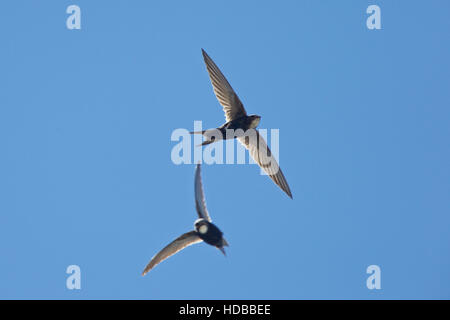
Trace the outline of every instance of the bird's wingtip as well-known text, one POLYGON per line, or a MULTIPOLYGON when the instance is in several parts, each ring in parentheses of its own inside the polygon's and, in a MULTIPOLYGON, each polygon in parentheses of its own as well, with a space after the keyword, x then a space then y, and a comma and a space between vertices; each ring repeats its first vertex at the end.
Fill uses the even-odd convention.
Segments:
POLYGON ((286 195, 292 199, 293 199, 293 196, 290 189, 288 187, 287 189, 283 188, 282 189, 286 194, 286 195))
POLYGON ((147 267, 142 271, 141 276, 145 276, 152 268, 147 268, 147 267))

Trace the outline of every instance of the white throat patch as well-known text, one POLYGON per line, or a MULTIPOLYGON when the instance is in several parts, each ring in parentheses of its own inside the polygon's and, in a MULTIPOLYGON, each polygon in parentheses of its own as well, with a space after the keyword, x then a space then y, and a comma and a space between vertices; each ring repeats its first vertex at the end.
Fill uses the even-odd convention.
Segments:
POLYGON ((208 226, 207 225, 203 225, 199 227, 199 233, 203 234, 207 233, 208 229, 208 226))
POLYGON ((255 128, 259 125, 260 121, 260 118, 256 118, 254 120, 253 118, 251 125, 249 126, 253 129, 255 128))

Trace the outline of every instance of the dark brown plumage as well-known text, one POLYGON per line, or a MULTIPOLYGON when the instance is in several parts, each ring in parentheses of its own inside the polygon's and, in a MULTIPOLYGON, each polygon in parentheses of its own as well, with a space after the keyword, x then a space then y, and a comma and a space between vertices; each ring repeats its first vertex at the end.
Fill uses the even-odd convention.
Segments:
POLYGON ((219 228, 211 222, 210 216, 206 207, 206 204, 201 177, 200 164, 198 164, 196 168, 194 188, 195 192, 195 200, 196 210, 199 218, 195 221, 194 226, 195 230, 185 233, 177 238, 155 255, 147 265, 142 273, 143 276, 161 262, 185 248, 189 246, 203 241, 206 243, 216 247, 224 254, 225 254, 224 246, 228 246, 228 244, 219 228))
POLYGON ((248 115, 241 101, 225 77, 217 66, 204 50, 202 49, 204 59, 215 94, 225 113, 226 123, 217 129, 191 133, 203 134, 206 139, 201 145, 209 144, 222 139, 236 138, 248 149, 251 156, 256 162, 279 187, 292 199, 292 194, 288 184, 276 160, 273 156, 264 139, 256 129, 261 117, 257 115, 248 115), (247 137, 238 135, 229 137, 226 133, 228 129, 236 130, 240 129, 246 132, 247 137))

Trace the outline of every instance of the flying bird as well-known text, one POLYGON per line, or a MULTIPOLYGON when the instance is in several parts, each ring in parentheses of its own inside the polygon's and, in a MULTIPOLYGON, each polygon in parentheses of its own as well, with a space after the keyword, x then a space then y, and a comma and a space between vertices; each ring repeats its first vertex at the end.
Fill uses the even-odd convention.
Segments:
POLYGON ((248 115, 241 101, 225 77, 217 66, 204 50, 202 49, 203 56, 215 94, 225 113, 226 123, 218 128, 209 130, 190 132, 192 134, 201 134, 205 137, 205 141, 200 145, 206 145, 222 139, 232 139, 237 138, 240 143, 248 150, 250 155, 255 161, 284 192, 292 199, 292 194, 288 184, 276 160, 273 156, 265 141, 256 128, 259 124, 261 117, 258 115, 248 115))
POLYGON ((224 246, 229 246, 223 235, 222 231, 217 226, 213 224, 207 209, 202 183, 200 164, 198 164, 196 168, 195 177, 195 200, 196 210, 199 217, 194 224, 194 230, 187 232, 180 236, 164 248, 152 258, 142 273, 143 276, 158 264, 183 249, 189 246, 203 241, 210 245, 214 246, 220 250, 225 255, 224 246))

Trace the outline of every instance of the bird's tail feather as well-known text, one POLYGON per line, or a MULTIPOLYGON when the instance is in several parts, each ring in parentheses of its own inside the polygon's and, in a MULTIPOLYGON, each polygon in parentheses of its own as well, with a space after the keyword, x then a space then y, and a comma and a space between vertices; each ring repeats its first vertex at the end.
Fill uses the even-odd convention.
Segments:
POLYGON ((206 141, 205 141, 202 143, 196 146, 202 146, 210 144, 214 142, 216 140, 208 140, 206 141))
POLYGON ((229 245, 225 238, 222 238, 222 245, 225 246, 229 246, 229 245))
POLYGON ((222 255, 226 256, 226 253, 224 248, 222 247, 216 247, 224 254, 222 255))
POLYGON ((201 134, 205 136, 206 141, 196 146, 202 146, 210 144, 216 141, 217 139, 216 132, 219 130, 217 129, 209 129, 211 130, 194 131, 188 132, 191 134, 201 134))

